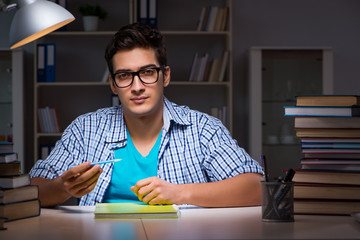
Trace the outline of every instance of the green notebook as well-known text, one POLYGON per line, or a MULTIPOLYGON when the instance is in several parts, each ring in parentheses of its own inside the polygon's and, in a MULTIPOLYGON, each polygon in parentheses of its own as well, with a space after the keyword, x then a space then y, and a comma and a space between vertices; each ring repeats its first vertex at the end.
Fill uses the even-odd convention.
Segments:
POLYGON ((178 213, 176 209, 171 205, 152 205, 133 203, 97 203, 94 214, 95 214, 95 218, 178 218, 178 213))

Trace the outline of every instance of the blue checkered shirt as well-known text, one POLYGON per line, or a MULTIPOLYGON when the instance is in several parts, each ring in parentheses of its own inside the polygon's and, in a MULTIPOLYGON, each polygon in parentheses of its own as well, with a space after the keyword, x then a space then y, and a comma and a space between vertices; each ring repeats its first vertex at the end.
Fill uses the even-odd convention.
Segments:
MULTIPOLYGON (((242 173, 252 172, 262 174, 262 167, 247 154, 245 150, 239 147, 228 131, 219 120, 206 114, 191 110, 185 106, 179 106, 165 99, 164 104, 164 123, 160 148, 158 155, 158 166, 157 173, 158 177, 172 183, 178 184, 212 182, 232 177, 242 173)), ((71 123, 64 132, 61 138, 56 144, 54 149, 45 160, 38 160, 30 172, 31 177, 40 177, 50 179, 58 177, 73 166, 87 161, 92 162, 110 160, 114 158, 114 150, 127 144, 126 127, 123 116, 123 111, 121 106, 106 108, 80 116, 71 123)), ((80 205, 94 205, 102 200, 105 192, 111 180, 113 164, 104 164, 102 173, 94 190, 80 199, 80 205)))

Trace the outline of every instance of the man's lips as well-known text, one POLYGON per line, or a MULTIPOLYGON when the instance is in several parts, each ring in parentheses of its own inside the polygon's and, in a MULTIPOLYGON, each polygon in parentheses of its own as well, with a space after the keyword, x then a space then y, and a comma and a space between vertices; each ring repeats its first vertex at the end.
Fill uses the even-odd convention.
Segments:
POLYGON ((144 101, 148 98, 146 97, 133 97, 135 98, 131 98, 131 102, 132 101, 137 104, 142 104, 140 103, 146 102, 144 101))

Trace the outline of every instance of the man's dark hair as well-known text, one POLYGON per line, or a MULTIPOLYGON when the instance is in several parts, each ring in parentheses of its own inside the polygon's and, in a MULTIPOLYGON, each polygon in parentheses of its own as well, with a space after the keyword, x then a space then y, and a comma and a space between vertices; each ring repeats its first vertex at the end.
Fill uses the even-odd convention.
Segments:
POLYGON ((119 29, 108 44, 105 53, 105 58, 107 62, 110 73, 112 75, 113 71, 112 57, 119 51, 124 50, 131 50, 136 48, 153 49, 160 65, 160 66, 167 65, 167 61, 166 50, 163 40, 163 36, 158 29, 150 25, 139 23, 134 23, 125 26, 119 29))

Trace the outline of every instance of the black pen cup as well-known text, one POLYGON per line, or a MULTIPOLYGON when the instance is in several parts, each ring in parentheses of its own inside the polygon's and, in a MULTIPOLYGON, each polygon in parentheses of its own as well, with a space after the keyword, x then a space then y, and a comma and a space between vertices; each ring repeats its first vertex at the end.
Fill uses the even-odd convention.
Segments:
POLYGON ((294 182, 269 181, 261 181, 262 201, 262 221, 267 222, 294 222, 294 198, 293 200, 294 193, 294 182))

